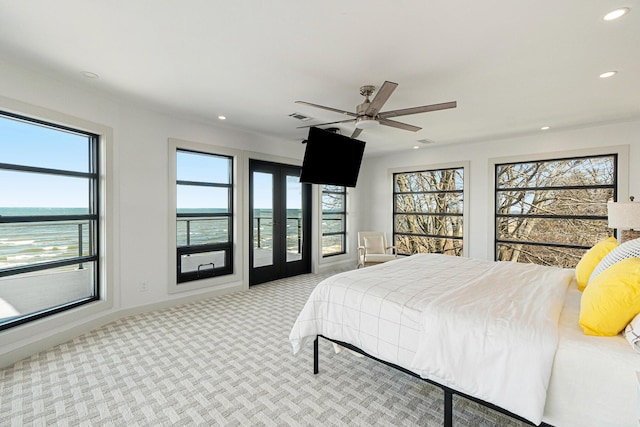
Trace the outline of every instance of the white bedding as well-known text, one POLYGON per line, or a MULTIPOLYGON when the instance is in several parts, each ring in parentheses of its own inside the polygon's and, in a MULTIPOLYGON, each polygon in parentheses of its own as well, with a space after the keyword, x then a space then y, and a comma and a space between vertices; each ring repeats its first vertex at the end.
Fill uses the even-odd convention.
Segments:
POLYGON ((308 341, 312 341, 318 334, 352 344, 371 355, 410 370, 424 377, 499 406, 538 424, 542 419, 547 389, 558 337, 557 325, 567 288, 573 279, 573 270, 524 264, 489 261, 429 254, 420 254, 360 270, 340 274, 327 279, 315 288, 292 329, 290 339, 295 354, 308 341))
POLYGON ((597 427, 606 426, 627 427, 638 427, 638 388, 635 371, 640 371, 640 354, 636 353, 622 335, 611 337, 585 336, 578 324, 581 293, 575 286, 571 286, 567 294, 559 325, 560 336, 548 391, 543 421, 558 427, 597 427))

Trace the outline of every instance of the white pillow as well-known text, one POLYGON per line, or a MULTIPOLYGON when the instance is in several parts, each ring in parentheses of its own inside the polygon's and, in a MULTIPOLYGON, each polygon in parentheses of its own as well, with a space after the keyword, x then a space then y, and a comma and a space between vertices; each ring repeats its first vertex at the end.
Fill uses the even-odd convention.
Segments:
POLYGON ((633 320, 628 324, 624 331, 624 335, 625 337, 631 345, 634 350, 640 353, 640 314, 635 316, 633 320))
POLYGON ((382 236, 376 236, 374 237, 364 237, 364 245, 367 253, 376 254, 381 254, 385 253, 384 243, 382 236))
POLYGON ((640 258, 640 239, 634 239, 621 244, 606 255, 598 264, 590 276, 588 283, 591 283, 597 275, 598 276, 603 271, 617 262, 627 258, 640 258))

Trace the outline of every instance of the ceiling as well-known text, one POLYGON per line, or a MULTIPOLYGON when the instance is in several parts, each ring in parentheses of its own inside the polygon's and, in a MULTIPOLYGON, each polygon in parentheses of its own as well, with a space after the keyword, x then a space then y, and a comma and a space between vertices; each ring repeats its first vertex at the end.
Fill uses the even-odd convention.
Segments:
MULTIPOLYGON (((358 138, 367 142, 368 155, 424 147, 418 140, 428 140, 440 144, 480 141, 544 132, 539 128, 550 125, 549 132, 601 123, 640 119, 640 0, 600 1, 570 0, 457 0, 408 1, 328 0, 313 3, 299 0, 243 1, 181 0, 57 0, 0 0, 0 61, 33 68, 76 85, 84 85, 159 110, 223 126, 243 129, 299 144, 308 131, 295 127, 345 119, 344 115, 293 103, 298 99, 353 112, 362 99, 358 87, 368 84, 379 87, 386 79, 400 84, 381 111, 457 100, 458 108, 395 118, 424 129, 416 133, 382 126, 364 131, 358 138), (605 13, 624 5, 632 10, 616 21, 603 21, 605 13), (289 116, 292 112, 312 117, 314 121, 302 122, 289 116), (598 75, 611 69, 619 72, 613 77, 601 80, 598 75), (83 71, 95 72, 100 78, 84 78, 83 71)), ((351 135, 354 124, 339 125, 342 134, 351 135)))

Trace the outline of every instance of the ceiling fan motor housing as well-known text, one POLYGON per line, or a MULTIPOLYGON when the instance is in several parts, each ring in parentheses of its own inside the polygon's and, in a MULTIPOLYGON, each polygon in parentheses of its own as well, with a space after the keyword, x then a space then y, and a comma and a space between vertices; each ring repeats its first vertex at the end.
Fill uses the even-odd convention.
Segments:
POLYGON ((356 114, 359 116, 366 116, 366 112, 371 102, 367 100, 364 101, 364 102, 356 106, 356 114))
MULTIPOLYGON (((379 123, 376 119, 376 117, 366 115, 366 112, 369 107, 371 103, 367 97, 365 101, 357 106, 356 111, 357 115, 355 127, 359 129, 365 129, 374 127, 379 125, 379 123)), ((361 93, 362 91, 366 86, 361 87, 361 93)))

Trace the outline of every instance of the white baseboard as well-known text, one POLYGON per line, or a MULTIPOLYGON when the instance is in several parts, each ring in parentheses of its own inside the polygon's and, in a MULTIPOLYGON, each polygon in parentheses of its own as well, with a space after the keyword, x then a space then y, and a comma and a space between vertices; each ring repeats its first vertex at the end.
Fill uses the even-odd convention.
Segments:
POLYGON ((336 272, 336 273, 355 269, 357 265, 357 259, 346 259, 346 260, 325 264, 318 264, 316 273, 322 274, 325 273, 336 272))

